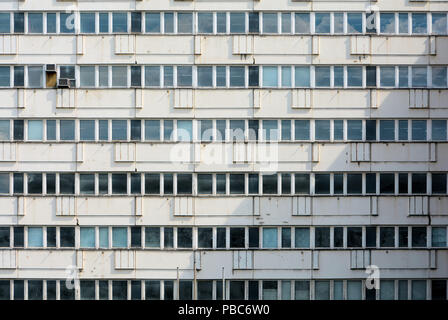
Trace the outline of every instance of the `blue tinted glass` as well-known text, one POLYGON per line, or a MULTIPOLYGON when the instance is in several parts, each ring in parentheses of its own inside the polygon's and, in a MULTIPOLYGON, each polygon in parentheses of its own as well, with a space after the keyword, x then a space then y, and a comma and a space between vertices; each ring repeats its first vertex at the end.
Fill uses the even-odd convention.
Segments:
POLYGON ((435 87, 443 88, 447 86, 447 69, 444 65, 444 67, 432 67, 432 86, 435 87))
POLYGON ((47 13, 47 28, 46 32, 49 33, 55 33, 57 32, 56 21, 56 13, 47 13))
POLYGON ((399 33, 402 34, 407 34, 409 31, 408 17, 408 13, 399 13, 399 33))
POLYGON ((28 247, 43 247, 43 231, 41 227, 28 227, 28 247))
POLYGON ((56 140, 56 120, 47 120, 46 123, 47 128, 46 132, 47 136, 46 139, 49 140, 56 140))
POLYGON ((160 85, 160 67, 158 66, 145 66, 145 86, 149 87, 152 86, 159 87, 160 85))
POLYGON ((123 248, 127 247, 127 228, 125 227, 113 227, 112 231, 112 246, 115 248, 123 248))
POLYGON ((342 140, 344 139, 344 135, 343 120, 334 120, 334 140, 342 140))
POLYGON ((192 33, 193 29, 192 13, 178 13, 178 33, 192 33))
POLYGON ((408 79, 408 67, 406 66, 400 66, 399 69, 399 86, 400 88, 407 87, 409 86, 408 79))
POLYGON ((10 13, 0 13, 0 33, 10 33, 10 13))
POLYGON ((347 26, 348 30, 347 28, 348 33, 362 33, 362 14, 360 13, 348 13, 347 16, 348 21, 347 26))
POLYGON ((109 31, 109 14, 107 13, 100 13, 99 16, 99 32, 102 33, 108 33, 109 31))
POLYGON ((295 87, 309 87, 310 85, 310 68, 308 67, 295 67, 295 87))
POLYGON ((227 29, 227 20, 226 13, 220 12, 218 13, 217 14, 217 33, 225 33, 227 32, 226 27, 227 29))
POLYGON ((178 120, 177 123, 177 141, 192 141, 192 121, 190 120, 178 120))
POLYGON ((408 121, 406 120, 399 120, 399 140, 408 140, 408 121))
POLYGON ((334 86, 337 87, 343 87, 344 85, 344 68, 341 66, 335 66, 334 69, 334 86))
POLYGON ((74 13, 60 13, 60 32, 63 33, 74 33, 75 31, 75 17, 76 17, 74 13))
POLYGON ((310 244, 310 232, 309 228, 295 228, 295 247, 298 248, 309 248, 310 244))
POLYGON ((330 67, 315 67, 315 85, 318 87, 329 87, 330 85, 330 67))
POLYGON ((296 13, 295 16, 295 33, 309 33, 310 31, 310 17, 309 13, 296 13))
POLYGON ((28 32, 31 33, 43 33, 43 30, 42 13, 28 13, 28 32))
POLYGON ((245 67, 241 67, 237 66, 239 67, 230 67, 230 87, 244 87, 245 85, 245 67))
POLYGON ((347 123, 348 130, 347 133, 347 139, 350 140, 362 140, 362 121, 360 120, 348 120, 347 123))
POLYGON ((381 13, 380 16, 380 32, 383 33, 395 33, 395 14, 393 13, 381 13))
POLYGON ((95 13, 81 13, 81 32, 84 33, 95 33, 95 13))
POLYGON ((417 34, 422 34, 427 33, 427 14, 425 13, 412 13, 412 33, 417 34))
POLYGON ((438 34, 443 35, 447 34, 447 14, 445 13, 432 13, 432 33, 434 34, 438 34))
POLYGON ((295 120, 295 140, 309 140, 310 138, 310 124, 309 120, 295 120))
POLYGON ((427 87, 427 67, 412 67, 412 87, 427 87))
POLYGON ((174 33, 174 14, 172 13, 164 13, 164 32, 167 33, 174 33))
POLYGON ((127 121, 125 120, 112 120, 112 140, 127 140, 127 121))
POLYGON ((73 120, 60 120, 60 139, 63 140, 74 140, 75 138, 75 121, 73 120))
POLYGON ((173 67, 171 66, 164 66, 163 71, 164 69, 164 86, 167 87, 172 87, 173 85, 173 67))
POLYGON ((418 141, 425 140, 426 140, 427 134, 427 125, 426 120, 412 120, 412 140, 418 141))
POLYGON ((315 16, 315 32, 318 33, 330 33, 330 13, 316 13, 315 16))
POLYGON ((108 248, 109 246, 109 228, 107 227, 100 227, 99 230, 99 246, 102 248, 108 248))
POLYGON ((231 12, 230 15, 230 32, 233 33, 244 33, 245 31, 245 13, 237 13, 231 12))
POLYGON ((447 138, 447 125, 446 120, 432 120, 432 140, 436 140, 445 141, 447 138))
POLYGON ((278 33, 278 18, 277 13, 263 13, 263 33, 278 33))
POLYGON ((10 67, 8 66, 1 66, 0 69, 0 87, 9 87, 10 85, 10 67))
POLYGON ((226 67, 224 66, 217 66, 216 69, 216 86, 219 87, 225 87, 226 85, 226 67))
POLYGON ((277 87, 278 85, 278 68, 276 67, 263 67, 263 86, 266 87, 277 87))
POLYGON ((160 33, 160 13, 146 13, 145 20, 145 31, 149 33, 160 33))
POLYGON ((315 123, 315 139, 318 140, 330 140, 330 120, 316 120, 315 123))
POLYGON ((94 248, 95 246, 95 228, 93 227, 81 227, 80 230, 80 247, 83 248, 94 248))
POLYGON ((263 248, 277 248, 278 246, 278 232, 277 228, 263 228, 263 248))
POLYGON ((192 67, 190 66, 178 66, 177 69, 177 85, 180 86, 192 86, 192 67))
POLYGON ((395 67, 381 67, 380 70, 380 85, 383 87, 391 87, 395 86, 395 67))
POLYGON ((362 85, 362 67, 354 66, 350 66, 348 67, 347 68, 347 75, 348 77, 347 81, 347 85, 350 87, 361 87, 362 85))
POLYGON ((127 31, 127 13, 121 12, 114 12, 113 15, 113 32, 126 33, 127 31))
POLYGON ((289 120, 282 120, 281 127, 282 125, 281 134, 281 140, 286 141, 290 141, 291 139, 291 121, 289 120))
POLYGON ((395 134, 395 121, 393 120, 380 120, 380 140, 384 141, 389 140, 394 140, 395 134))
POLYGON ((201 33, 213 33, 213 13, 198 13, 198 32, 201 33))
POLYGON ((291 67, 287 66, 289 67, 283 67, 281 68, 282 76, 282 87, 291 87, 292 83, 291 85, 292 78, 291 71, 292 70, 291 67))
POLYGON ((145 120, 145 140, 160 140, 160 121, 158 120, 145 120))

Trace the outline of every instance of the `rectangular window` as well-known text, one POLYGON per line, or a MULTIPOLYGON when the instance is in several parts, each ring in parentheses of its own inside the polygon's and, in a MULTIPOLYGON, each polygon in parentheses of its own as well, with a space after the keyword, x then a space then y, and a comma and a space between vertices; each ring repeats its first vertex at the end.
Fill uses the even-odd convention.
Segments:
POLYGON ((212 248, 213 244, 213 232, 212 228, 199 228, 197 229, 198 233, 198 248, 212 248))
POLYGON ((362 140, 362 120, 347 120, 347 128, 348 126, 347 139, 350 140, 362 140))
POLYGON ((295 174, 295 194, 309 194, 310 184, 310 175, 308 174, 295 174))
POLYGON ((347 83, 348 87, 360 87, 362 86, 363 72, 362 67, 356 66, 348 66, 347 69, 347 77, 348 75, 347 83))
POLYGON ((14 33, 24 33, 24 13, 22 12, 14 12, 14 33))
POLYGON ((177 193, 180 194, 192 194, 192 175, 190 174, 177 174, 177 193))
POLYGON ((362 298, 362 281, 358 280, 350 280, 348 281, 347 282, 347 300, 361 300, 362 298))
POLYGON ((393 227, 380 227, 380 247, 395 247, 395 228, 393 227))
POLYGON ((230 33, 245 33, 245 13, 235 12, 231 12, 230 15, 230 33))
POLYGON ((395 67, 380 67, 380 86, 383 87, 394 87, 395 85, 395 67))
POLYGON ((149 140, 160 141, 160 120, 145 120, 145 140, 149 140))
POLYGON ((141 87, 141 67, 139 66, 131 66, 131 86, 134 87, 141 87))
POLYGON ((330 228, 328 227, 316 227, 315 230, 315 246, 318 247, 323 247, 327 248, 330 247, 330 228))
POLYGON ((130 177, 131 179, 130 184, 131 182, 130 188, 131 186, 131 194, 141 194, 141 174, 139 173, 131 173, 130 177))
POLYGON ((380 32, 383 33, 387 33, 391 34, 395 33, 395 14, 393 13, 380 13, 380 32))
POLYGON ((281 69, 281 82, 282 80, 281 86, 285 88, 291 87, 292 85, 292 68, 288 66, 282 66, 281 69))
POLYGON ((380 193, 383 194, 393 194, 395 191, 395 186, 394 181, 395 183, 395 178, 393 173, 381 173, 380 176, 380 193))
POLYGON ((127 241, 128 237, 127 234, 128 232, 127 227, 113 227, 112 230, 112 247, 115 248, 126 248, 127 246, 127 241))
POLYGON ((427 139, 427 121, 425 120, 412 120, 412 140, 417 141, 423 141, 427 139))
POLYGON ((427 240, 426 227, 412 227, 412 247, 426 247, 427 245, 427 240))
POLYGON ((13 176, 13 193, 16 194, 20 194, 24 193, 23 189, 24 181, 24 174, 22 173, 14 173, 13 176))
POLYGON ((281 187, 282 189, 281 194, 291 194, 291 174, 281 174, 281 187))
POLYGON ((446 194, 447 190, 447 177, 446 173, 433 173, 432 176, 432 193, 437 194, 446 194))
POLYGON ((399 194, 407 194, 408 192, 408 174, 406 173, 399 173, 399 194))
POLYGON ((224 174, 217 174, 216 177, 216 194, 226 194, 226 175, 224 174))
POLYGON ((91 141, 95 140, 95 120, 80 120, 80 140, 83 141, 91 141))
POLYGON ((80 66, 80 86, 83 87, 95 87, 95 67, 93 66, 80 66))
POLYGON ((276 281, 268 281, 264 280, 263 283, 263 287, 262 296, 263 300, 275 300, 279 299, 277 297, 278 293, 277 292, 278 290, 277 285, 278 287, 278 282, 276 281))
POLYGON ((43 281, 41 280, 28 280, 28 300, 43 300, 43 281))
POLYGON ((212 141, 213 137, 213 121, 211 120, 198 120, 198 137, 200 141, 212 141))
POLYGON ((343 120, 334 120, 333 137, 334 140, 343 140, 344 138, 344 131, 343 120))
POLYGON ((99 234, 100 248, 109 248, 109 228, 107 227, 101 227, 97 230, 99 230, 99 234))
POLYGON ((0 67, 0 87, 10 87, 11 82, 10 81, 10 67, 8 66, 4 66, 0 67))
POLYGON ((230 248, 244 248, 245 246, 245 228, 241 227, 231 227, 230 230, 230 248))
POLYGON ((141 248, 142 244, 141 243, 142 236, 141 238, 141 227, 131 227, 131 248, 141 248))
POLYGON ((180 86, 187 87, 191 87, 192 85, 192 67, 190 66, 178 66, 177 69, 177 85, 180 86))
POLYGON ((81 280, 80 283, 80 296, 81 300, 95 300, 95 281, 93 280, 81 280))
POLYGON ((160 194, 160 175, 158 174, 145 174, 145 194, 160 194))
POLYGON ((28 33, 43 33, 43 17, 42 13, 30 13, 32 12, 28 13, 28 33))
POLYGON ((408 13, 399 13, 399 33, 402 34, 407 34, 409 31, 408 17, 408 13))
POLYGON ((230 194, 244 194, 245 192, 245 179, 244 174, 230 174, 230 194))
POLYGON ((324 66, 320 67, 315 67, 315 83, 316 87, 330 87, 330 67, 324 66))
POLYGON ((217 33, 226 33, 227 31, 227 14, 224 12, 219 12, 216 14, 217 18, 217 33))
POLYGON ((60 13, 60 33, 67 33, 65 34, 71 33, 75 33, 75 21, 76 17, 75 13, 60 13))
POLYGON ((330 192, 330 174, 315 174, 315 194, 329 194, 330 192))
POLYGON ((447 236, 446 227, 432 227, 432 247, 446 247, 447 243, 447 236))
POLYGON ((8 12, 3 12, 5 13, 0 13, 0 33, 10 33, 10 13, 8 12))
POLYGON ((376 120, 366 120, 366 141, 372 141, 376 140, 376 120))
POLYGON ((348 227, 347 230, 347 247, 362 247, 362 228, 360 227, 348 227))
POLYGON ((408 227, 399 227, 399 247, 408 247, 408 227))
POLYGON ((198 194, 212 194, 213 190, 213 185, 212 174, 198 174, 197 176, 198 190, 198 194))
POLYGON ((192 141, 193 136, 192 133, 192 121, 190 120, 177 120, 177 141, 192 141))
POLYGON ((112 120, 112 140, 127 140, 127 121, 125 120, 112 120))
POLYGON ((278 85, 278 68, 274 66, 270 67, 268 66, 264 66, 263 69, 263 87, 277 87, 278 85))
POLYGON ((277 13, 263 13, 263 33, 278 33, 278 18, 277 13))
POLYGON ((112 66, 112 87, 127 87, 127 67, 125 66, 112 66))
POLYGON ((112 174, 112 194, 127 194, 127 175, 125 174, 112 174))
POLYGON ((380 140, 383 141, 393 141, 395 138, 395 121, 393 120, 380 120, 380 140))
MULTIPOLYGON (((81 13, 80 15, 81 29, 81 33, 95 33, 95 13, 81 13)), ((48 20, 48 16, 47 14, 47 18, 48 20)))
POLYGON ((198 300, 212 300, 213 296, 213 281, 206 281, 202 280, 197 282, 197 296, 198 300))
POLYGON ((310 232, 309 228, 305 228, 299 227, 301 228, 295 228, 295 248, 309 248, 310 246, 310 232))
POLYGON ((0 247, 4 248, 6 247, 10 247, 10 228, 8 227, 0 227, 0 247))
POLYGON ((295 120, 295 140, 309 140, 310 138, 310 121, 308 120, 295 120))
POLYGON ((340 34, 344 33, 344 13, 336 13, 336 12, 332 15, 334 15, 334 33, 336 34, 340 34))
POLYGON ((415 34, 423 34, 427 33, 427 14, 425 13, 412 13, 412 33, 415 34))
POLYGON ((334 73, 334 87, 344 87, 344 67, 340 66, 335 66, 333 67, 334 73))
POLYGON ((187 13, 179 12, 177 16, 178 16, 178 33, 192 33, 193 29, 193 19, 192 13, 187 13))
POLYGON ((227 81, 226 68, 225 66, 217 66, 216 69, 216 86, 219 87, 226 87, 227 83, 225 82, 227 81))
POLYGON ((443 88, 447 87, 447 69, 444 65, 444 67, 432 67, 432 86, 435 87, 439 88, 443 88))
POLYGON ((106 66, 100 66, 98 67, 99 73, 99 86, 102 87, 109 87, 109 68, 106 66))
POLYGON ((51 248, 55 248, 56 246, 56 227, 47 227, 46 230, 47 235, 46 237, 47 243, 47 247, 51 248))
POLYGON ((259 175, 257 174, 250 174, 248 175, 249 181, 249 194, 259 194, 259 175))
POLYGON ((432 140, 434 140, 445 141, 447 138, 447 127, 446 120, 432 120, 432 140))
POLYGON ((42 120, 28 120, 28 140, 35 141, 41 141, 43 138, 43 124, 42 120))
POLYGON ((198 13, 198 33, 213 33, 213 13, 209 12, 205 13, 198 13))
POLYGON ((414 300, 425 300, 427 299, 426 294, 427 290, 426 285, 426 280, 412 280, 412 286, 411 299, 414 300))
POLYGON ((262 175, 262 182, 263 180, 262 190, 263 194, 276 194, 278 193, 277 186, 277 174, 273 174, 269 175, 262 175))
POLYGON ((197 67, 198 87, 212 87, 213 85, 213 67, 209 66, 199 66, 197 67))
POLYGON ((41 66, 28 66, 28 87, 33 88, 42 88, 43 86, 43 67, 41 66))
POLYGON ((159 248, 160 246, 160 228, 158 227, 146 227, 145 230, 145 247, 150 248, 159 248))
POLYGON ((399 137, 398 137, 400 141, 407 140, 408 140, 408 120, 399 120, 399 129, 398 127, 399 132, 398 133, 399 137))
POLYGON ((426 88, 427 86, 427 67, 412 67, 412 87, 415 88, 426 88))
POLYGON ((291 121, 289 120, 282 120, 281 123, 282 128, 281 129, 281 140, 284 141, 290 141, 291 139, 291 121))
POLYGON ((131 120, 130 125, 130 139, 133 141, 140 141, 141 139, 141 120, 131 120))
POLYGON ((99 140, 102 141, 106 141, 109 139, 108 124, 109 123, 108 120, 99 120, 99 140))
POLYGON ((409 87, 408 77, 409 71, 407 66, 400 66, 398 67, 399 71, 399 87, 401 88, 405 88, 409 87))
POLYGON ((376 227, 366 227, 366 247, 371 248, 375 248, 376 246, 376 227))
POLYGON ((250 227, 248 228, 249 238, 249 248, 259 248, 259 237, 260 237, 259 233, 259 228, 257 227, 250 227))
POLYGON ((431 13, 432 21, 432 34, 445 35, 447 34, 447 13, 431 13))
POLYGON ((43 232, 42 227, 28 227, 28 247, 43 247, 43 232))
POLYGON ((249 27, 249 33, 259 33, 259 13, 257 12, 250 12, 248 13, 249 27))
POLYGON ((73 120, 60 120, 60 140, 75 140, 75 121, 73 120))
POLYGON ((95 228, 93 227, 81 227, 80 230, 80 247, 83 248, 94 248, 95 246, 95 228))
POLYGON ((42 174, 40 173, 28 173, 27 176, 28 194, 42 194, 42 174))
POLYGON ((310 69, 309 67, 301 66, 297 66, 299 67, 295 67, 295 87, 309 87, 310 85, 310 69))
POLYGON ((366 193, 376 194, 376 174, 374 173, 366 173, 366 193))
POLYGON ((291 13, 282 13, 281 16, 281 32, 284 33, 291 33, 291 13))
POLYGON ((145 32, 150 33, 159 33, 161 32, 160 25, 161 27, 160 13, 156 12, 158 13, 146 13, 145 16, 145 32))
POLYGON ((24 227, 14 227, 14 241, 13 246, 16 248, 20 247, 24 247, 24 227))
POLYGON ((245 67, 237 66, 231 66, 230 68, 229 66, 230 72, 230 87, 244 87, 245 85, 245 67))
POLYGON ((174 13, 170 13, 166 12, 164 14, 164 32, 167 33, 174 33, 174 13))
POLYGON ((350 33, 361 33, 363 32, 362 13, 347 13, 347 32, 350 33))
POLYGON ((3 194, 9 194, 9 182, 10 178, 9 177, 9 173, 1 173, 0 176, 0 193, 3 194))
POLYGON ((310 14, 308 13, 295 13, 295 32, 296 34, 300 33, 301 34, 305 34, 310 33, 310 14))
POLYGON ((148 87, 160 87, 160 67, 158 66, 145 66, 145 86, 148 87))
POLYGON ((56 174, 48 173, 46 175, 46 193, 49 194, 55 194, 56 192, 56 174))
POLYGON ((330 13, 315 13, 315 32, 319 34, 329 34, 330 32, 330 26, 331 22, 330 17, 330 13))
POLYGON ((173 194, 174 192, 173 174, 164 174, 163 176, 164 188, 163 190, 164 194, 173 194))
POLYGON ((216 244, 217 248, 226 248, 226 228, 221 227, 219 227, 216 229, 217 233, 217 237, 216 244))
POLYGON ((330 120, 315 120, 315 139, 318 140, 330 140, 330 120))
POLYGON ((24 79, 24 66, 14 66, 14 87, 24 87, 25 84, 24 79))
POLYGON ((297 280, 299 281, 295 281, 295 300, 309 300, 310 298, 310 281, 308 280, 297 280))
POLYGON ((140 12, 131 12, 131 32, 136 33, 141 33, 142 31, 142 13, 140 12))
POLYGON ((126 33, 128 29, 127 26, 128 22, 126 21, 128 20, 127 13, 125 12, 113 12, 113 21, 112 25, 113 31, 111 32, 118 33, 126 33))
POLYGON ((59 174, 60 189, 60 193, 63 194, 74 194, 75 192, 75 174, 68 173, 64 174, 59 174))
POLYGON ((109 13, 99 13, 99 32, 102 33, 108 33, 109 31, 109 13))
POLYGON ((292 241, 291 234, 291 228, 287 227, 283 227, 281 230, 281 244, 282 248, 291 248, 291 239, 292 241))
POLYGON ((81 174, 79 175, 80 183, 80 193, 83 194, 94 194, 95 192, 95 175, 93 174, 81 174))

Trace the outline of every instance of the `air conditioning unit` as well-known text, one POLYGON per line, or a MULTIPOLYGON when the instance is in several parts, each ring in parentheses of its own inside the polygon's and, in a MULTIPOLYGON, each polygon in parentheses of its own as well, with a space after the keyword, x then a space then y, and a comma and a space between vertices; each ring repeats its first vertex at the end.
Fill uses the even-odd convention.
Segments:
POLYGON ((62 78, 61 77, 58 81, 58 88, 70 88, 71 86, 71 84, 70 79, 62 78))
POLYGON ((56 72, 56 65, 54 64, 47 64, 46 67, 46 72, 56 72))

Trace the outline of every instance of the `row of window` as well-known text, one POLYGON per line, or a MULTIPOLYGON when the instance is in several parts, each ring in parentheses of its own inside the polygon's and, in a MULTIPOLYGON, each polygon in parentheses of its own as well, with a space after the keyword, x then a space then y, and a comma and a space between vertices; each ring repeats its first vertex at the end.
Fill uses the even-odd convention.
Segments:
POLYGON ((398 226, 368 226, 302 227, 185 227, 145 227, 137 226, 95 227, 91 226, 79 227, 4 226, 0 226, 0 247, 5 248, 76 248, 89 249, 108 248, 186 249, 273 249, 344 248, 447 248, 447 226, 442 226, 398 226))
POLYGON ((57 34, 71 34, 78 33, 89 34, 122 33, 183 34, 329 34, 424 34, 443 35, 447 34, 447 12, 418 12, 410 13, 402 12, 398 13, 390 12, 375 13, 349 12, 195 12, 145 12, 134 11, 130 12, 79 12, 0 12, 0 33, 57 34))
POLYGON ((248 173, 106 173, 30 173, 0 173, 0 194, 57 195, 72 195, 76 194, 85 195, 137 195, 141 194, 150 195, 286 195, 294 194, 311 195, 400 195, 415 194, 424 195, 428 194, 447 195, 447 173, 441 173, 310 173, 278 173, 270 174, 248 173))
MULTIPOLYGON (((59 79, 70 79, 70 86, 82 88, 125 88, 134 87, 157 88, 188 87, 201 88, 246 88, 251 87, 274 88, 419 88, 447 88, 447 66, 357 66, 353 65, 345 66, 277 66, 260 66, 256 65, 244 66, 161 66, 157 65, 145 66, 138 65, 126 66, 122 65, 80 66, 68 65, 59 67, 59 79)), ((45 83, 44 66, 35 65, 31 66, 0 66, 0 87, 5 88, 18 87, 41 88, 52 88, 54 84, 45 83)))
POLYGON ((447 300, 447 279, 424 280, 420 279, 405 280, 381 279, 379 283, 379 289, 368 289, 363 280, 219 280, 103 280, 80 280, 70 283, 66 280, 32 280, 0 280, 0 300, 165 300, 293 300, 429 300, 447 300))
POLYGON ((224 141, 359 141, 447 141, 447 119, 429 120, 424 119, 404 120, 395 120, 391 119, 379 120, 373 119, 365 120, 355 119, 345 120, 341 119, 335 120, 311 120, 307 119, 295 120, 260 120, 256 119, 246 120, 241 119, 199 120, 180 119, 176 120, 144 120, 138 119, 128 120, 120 119, 110 120, 106 119, 94 120, 49 119, 45 120, 41 119, 16 120, 0 119, 0 141, 152 141, 174 142, 185 141, 215 142, 224 141))

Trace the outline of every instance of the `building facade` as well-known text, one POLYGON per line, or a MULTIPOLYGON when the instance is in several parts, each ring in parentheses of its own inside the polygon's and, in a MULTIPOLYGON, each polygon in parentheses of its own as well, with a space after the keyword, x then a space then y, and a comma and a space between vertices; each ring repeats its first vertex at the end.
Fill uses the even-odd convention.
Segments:
POLYGON ((0 8, 0 300, 129 299, 261 299, 350 300, 369 299, 416 300, 447 299, 448 259, 447 234, 448 218, 447 178, 448 162, 447 125, 448 113, 448 48, 447 1, 428 0, 328 1, 284 0, 198 1, 164 0, 2 0, 0 8))

